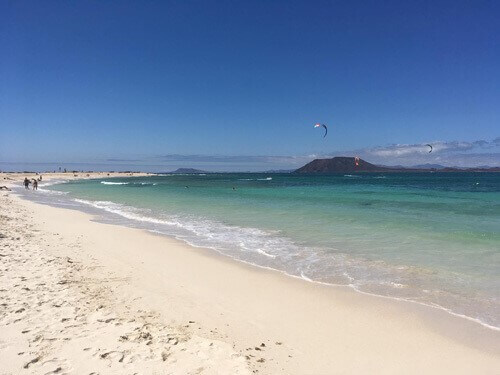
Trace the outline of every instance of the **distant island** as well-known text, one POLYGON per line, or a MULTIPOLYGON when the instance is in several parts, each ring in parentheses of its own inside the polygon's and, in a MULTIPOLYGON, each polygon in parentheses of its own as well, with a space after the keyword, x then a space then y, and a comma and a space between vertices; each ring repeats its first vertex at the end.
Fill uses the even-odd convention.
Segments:
POLYGON ((167 173, 182 174, 192 174, 209 173, 205 171, 192 168, 178 168, 177 170, 169 172, 167 173))
POLYGON ((485 168, 481 167, 475 168, 468 168, 446 167, 439 165, 435 167, 432 165, 427 166, 425 165, 421 165, 409 168, 400 166, 393 167, 376 165, 355 157, 335 157, 328 159, 316 159, 308 163, 302 167, 294 171, 293 173, 324 173, 322 174, 333 173, 384 172, 386 173, 409 172, 431 172, 435 171, 444 172, 500 172, 500 167, 485 168))

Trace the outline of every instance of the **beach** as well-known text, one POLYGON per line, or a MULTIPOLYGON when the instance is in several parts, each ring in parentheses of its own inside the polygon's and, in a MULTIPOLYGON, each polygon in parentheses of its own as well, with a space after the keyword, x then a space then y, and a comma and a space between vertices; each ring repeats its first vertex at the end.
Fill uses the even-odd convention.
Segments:
MULTIPOLYGON (((99 373, 242 374, 251 373, 274 374, 337 374, 379 373, 494 374, 500 372, 500 332, 438 309, 414 303, 360 293, 347 287, 314 283, 276 271, 239 262, 208 249, 191 247, 182 241, 136 228, 97 222, 91 214, 75 210, 49 206, 21 199, 11 192, 1 191, 1 294, 0 343, 1 373, 99 373)), ((44 179, 68 177, 44 175, 44 179)), ((102 178, 102 174, 83 177, 102 178)))

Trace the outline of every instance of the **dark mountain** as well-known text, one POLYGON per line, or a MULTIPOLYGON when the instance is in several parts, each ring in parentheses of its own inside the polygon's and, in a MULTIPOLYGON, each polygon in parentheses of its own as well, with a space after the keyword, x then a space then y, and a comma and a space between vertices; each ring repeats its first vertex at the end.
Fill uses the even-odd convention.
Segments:
POLYGON ((403 169, 408 168, 402 165, 392 165, 388 166, 390 165, 377 164, 378 167, 381 167, 391 169, 403 169))
POLYGON ((296 170, 295 173, 344 173, 367 172, 380 172, 393 171, 392 168, 383 167, 372 164, 361 159, 360 158, 357 164, 354 157, 336 157, 329 159, 316 159, 296 170))
POLYGON ((376 166, 378 166, 390 169, 392 170, 397 169, 404 169, 402 170, 408 169, 417 170, 421 169, 430 170, 438 170, 443 169, 448 167, 439 164, 435 164, 427 163, 428 164, 423 164, 410 166, 396 165, 386 165, 380 164, 376 166))
POLYGON ((275 174, 280 173, 291 173, 295 171, 294 169, 278 169, 274 170, 267 170, 260 172, 263 173, 271 173, 275 174))
POLYGON ((446 168, 445 166, 438 164, 437 164, 425 163, 427 164, 415 165, 410 168, 415 169, 442 169, 446 168))
POLYGON ((294 173, 346 173, 369 172, 384 172, 388 173, 405 172, 500 172, 500 167, 482 168, 483 167, 469 168, 445 167, 444 166, 429 164, 422 166, 418 166, 407 168, 400 166, 396 166, 392 167, 375 165, 365 161, 363 159, 359 159, 357 165, 354 157, 335 157, 330 159, 316 159, 296 170, 294 173))
POLYGON ((201 170, 190 168, 179 168, 176 170, 168 173, 183 174, 195 174, 204 173, 208 173, 208 172, 201 170))
POLYGON ((478 166, 475 168, 484 169, 494 169, 499 167, 492 167, 488 165, 480 165, 482 166, 478 166))
POLYGON ((441 172, 500 172, 500 167, 488 167, 486 168, 480 167, 464 168, 452 167, 446 167, 438 171, 441 172))

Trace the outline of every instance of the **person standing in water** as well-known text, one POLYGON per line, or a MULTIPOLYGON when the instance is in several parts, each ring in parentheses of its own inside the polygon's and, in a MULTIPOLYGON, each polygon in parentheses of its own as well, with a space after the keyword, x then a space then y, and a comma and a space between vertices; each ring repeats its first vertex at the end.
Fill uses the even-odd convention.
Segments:
POLYGON ((29 188, 30 180, 29 182, 28 178, 25 177, 24 182, 25 189, 29 189, 29 188))
POLYGON ((35 179, 33 179, 33 190, 37 190, 38 186, 38 181, 35 179))

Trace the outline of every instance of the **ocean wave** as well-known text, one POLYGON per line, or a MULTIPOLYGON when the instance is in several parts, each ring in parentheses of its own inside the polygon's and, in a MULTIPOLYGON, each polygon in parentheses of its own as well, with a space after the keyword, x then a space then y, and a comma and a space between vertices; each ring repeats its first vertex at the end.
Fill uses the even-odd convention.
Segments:
POLYGON ((50 190, 38 187, 38 191, 45 193, 43 194, 52 195, 65 195, 69 193, 65 191, 50 190))
POLYGON ((63 195, 68 194, 68 192, 55 190, 46 189, 47 187, 59 184, 63 184, 69 182, 69 180, 63 179, 56 179, 52 180, 49 180, 45 182, 40 182, 38 188, 38 190, 44 193, 44 194, 55 195, 63 195))
POLYGON ((300 278, 301 278, 306 281, 311 282, 313 282, 313 280, 306 276, 302 270, 300 273, 300 278))
POLYGON ((133 221, 153 225, 144 229, 156 231, 184 240, 193 246, 210 248, 228 255, 241 255, 236 258, 249 258, 257 264, 262 263, 262 258, 275 261, 274 268, 279 267, 279 262, 294 258, 300 253, 302 248, 288 239, 277 236, 277 231, 267 231, 257 228, 229 225, 216 221, 200 217, 159 214, 147 209, 140 209, 108 201, 93 201, 81 199, 74 199, 75 202, 96 208, 122 217, 133 221))
POLYGON ((114 182, 106 181, 102 181, 99 183, 106 185, 126 185, 130 183, 128 182, 114 182))
POLYGON ((237 180, 239 181, 268 181, 272 180, 272 177, 269 177, 265 178, 258 178, 254 179, 250 178, 243 178, 237 180))
POLYGON ((277 256, 268 253, 263 250, 259 249, 256 250, 256 251, 261 254, 271 258, 275 258, 277 256))
POLYGON ((63 179, 52 179, 54 180, 49 180, 41 182, 39 182, 39 190, 40 188, 41 187, 46 187, 58 184, 61 184, 69 182, 71 180, 63 179))
POLYGON ((81 203, 87 205, 115 214, 119 215, 125 218, 137 221, 146 222, 157 224, 172 224, 167 221, 161 220, 139 214, 140 211, 126 206, 109 201, 91 201, 80 199, 74 199, 75 202, 81 203))

